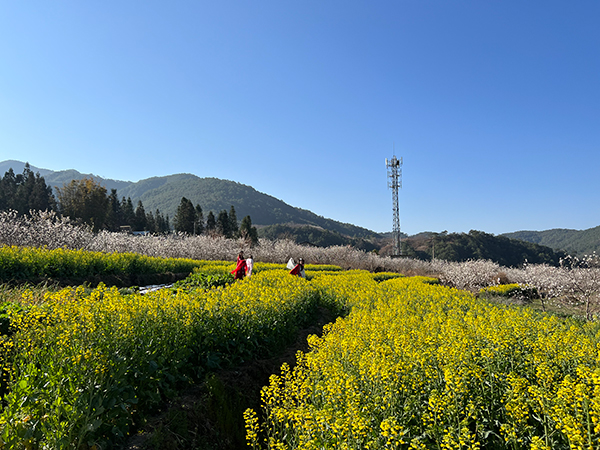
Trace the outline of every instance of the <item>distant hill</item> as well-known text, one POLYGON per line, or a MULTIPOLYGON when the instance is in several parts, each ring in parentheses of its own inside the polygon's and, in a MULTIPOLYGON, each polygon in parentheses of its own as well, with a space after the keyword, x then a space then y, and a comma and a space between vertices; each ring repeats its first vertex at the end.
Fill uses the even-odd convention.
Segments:
MULTIPOLYGON (((35 173, 38 173, 45 178, 46 184, 54 188, 58 187, 61 188, 65 183, 69 183, 72 179, 92 178, 97 182, 107 188, 109 193, 112 188, 119 190, 133 183, 126 181, 120 181, 109 179, 105 179, 96 175, 90 174, 83 174, 73 169, 58 171, 43 169, 30 165, 30 169, 35 173)), ((0 176, 3 176, 11 167, 16 175, 22 173, 26 163, 20 161, 10 160, 0 162, 0 176)))
POLYGON ((172 218, 175 214, 182 197, 188 198, 194 205, 199 204, 202 208, 205 216, 210 210, 216 215, 222 210, 228 211, 233 205, 239 220, 249 214, 254 225, 269 225, 289 223, 316 226, 352 237, 369 238, 377 237, 377 233, 367 229, 350 224, 340 222, 317 215, 307 210, 293 207, 274 197, 260 192, 249 186, 236 182, 214 178, 201 178, 191 174, 177 174, 163 177, 154 177, 133 183, 118 191, 119 196, 131 197, 134 204, 140 199, 147 211, 153 211, 158 208, 164 214, 168 214, 172 218))
POLYGON ((503 236, 524 241, 547 246, 557 250, 561 250, 573 255, 577 255, 581 256, 595 252, 600 254, 600 226, 584 230, 562 229, 554 229, 543 231, 521 231, 503 234, 503 236))
POLYGON ((322 247, 337 246, 344 246, 349 245, 359 249, 367 251, 378 250, 384 242, 385 238, 365 240, 367 239, 349 237, 338 232, 329 230, 318 226, 310 225, 276 224, 257 228, 259 237, 266 238, 271 240, 287 238, 292 240, 299 244, 322 247))
MULTIPOLYGON (((134 182, 105 179, 91 174, 83 174, 75 170, 52 171, 31 166, 31 170, 43 176, 47 184, 56 187, 61 187, 73 179, 81 179, 88 176, 106 187, 108 191, 113 188, 117 189, 119 198, 130 197, 135 207, 140 199, 146 211, 160 210, 163 215, 168 214, 172 220, 182 197, 188 198, 194 205, 198 204, 202 207, 205 218, 210 210, 216 215, 222 210, 229 211, 232 205, 235 209, 239 221, 246 215, 251 215, 252 223, 258 227, 280 224, 291 224, 318 227, 350 238, 363 239, 377 239, 380 235, 368 229, 322 217, 310 211, 291 206, 276 198, 260 192, 249 186, 232 181, 213 178, 201 178, 191 174, 178 174, 160 177, 154 177, 134 182)), ((25 163, 17 161, 0 161, 0 174, 3 175, 12 166, 14 173, 22 173, 25 163)))
MULTIPOLYGON (((0 176, 2 176, 12 168, 14 173, 18 174, 22 173, 26 163, 24 162, 13 160, 8 160, 6 161, 0 162, 0 176)), ((34 172, 39 172, 41 176, 45 177, 49 174, 53 173, 53 171, 46 169, 41 169, 30 165, 30 169, 34 172)))
MULTIPOLYGON (((109 189, 117 189, 119 198, 130 197, 135 206, 140 199, 147 211, 159 210, 172 219, 183 196, 202 207, 205 217, 211 210, 216 216, 222 210, 229 211, 233 205, 240 221, 244 216, 250 215, 261 236, 272 238, 287 237, 296 241, 318 246, 339 245, 350 245, 367 250, 381 249, 383 254, 389 253, 391 238, 389 234, 379 234, 364 228, 326 218, 307 210, 293 207, 274 197, 260 192, 249 186, 232 181, 213 178, 201 178, 191 174, 178 174, 160 177, 153 177, 135 182, 106 179, 92 174, 83 174, 75 170, 52 171, 31 166, 32 171, 39 172, 50 186, 61 187, 73 179, 92 178, 109 189)), ((435 258, 457 261, 479 258, 491 259, 503 265, 518 265, 524 261, 553 263, 559 256, 558 250, 580 255, 596 251, 600 253, 600 227, 582 231, 572 230, 524 231, 496 236, 480 232, 465 234, 423 233, 410 237, 403 236, 402 241, 408 254, 425 259, 431 258, 435 241, 435 258)), ((16 173, 22 173, 25 163, 15 160, 0 162, 0 176, 11 168, 16 173)))
POLYGON ((431 259, 435 252, 435 259, 461 262, 469 260, 482 259, 491 260, 503 266, 510 267, 517 267, 526 262, 537 264, 545 263, 556 266, 564 253, 543 245, 510 238, 503 235, 497 236, 472 229, 469 233, 423 233, 407 238, 404 243, 405 254, 423 259, 431 259))

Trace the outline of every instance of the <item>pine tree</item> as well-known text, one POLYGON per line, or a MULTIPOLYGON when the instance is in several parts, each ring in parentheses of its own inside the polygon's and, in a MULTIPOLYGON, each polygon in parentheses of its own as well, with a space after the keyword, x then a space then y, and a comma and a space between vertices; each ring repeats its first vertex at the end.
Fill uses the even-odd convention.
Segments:
POLYGON ((107 216, 106 220, 107 228, 112 231, 119 231, 120 227, 123 223, 123 217, 121 207, 117 194, 117 189, 111 189, 111 193, 108 197, 108 207, 107 216))
POLYGON ((230 210, 229 215, 229 219, 230 237, 236 238, 239 237, 239 231, 237 217, 235 209, 233 205, 232 204, 230 210))
POLYGON ((34 185, 35 181, 34 175, 28 163, 26 163, 22 174, 17 175, 16 180, 16 187, 15 196, 13 201, 14 207, 20 214, 27 214, 29 211, 29 197, 34 185))
POLYGON ((231 238, 231 230, 230 226, 231 222, 230 221, 226 210, 222 210, 217 217, 216 224, 216 229, 217 233, 227 238, 231 238))
POLYGON ((35 174, 35 181, 33 189, 30 194, 29 205, 29 210, 49 211, 56 210, 56 200, 52 191, 52 187, 47 185, 44 178, 38 173, 35 174))
POLYGON ((17 185, 16 176, 12 168, 8 168, 10 169, 5 173, 4 177, 0 181, 0 209, 5 210, 10 210, 8 209, 16 210, 15 205, 15 201, 17 185))
POLYGON ((161 213, 158 207, 155 213, 156 231, 158 233, 167 233, 169 230, 167 224, 167 222, 164 217, 161 213))
POLYGON ((6 210, 10 209, 24 215, 34 210, 42 211, 45 210, 56 210, 56 200, 52 192, 52 188, 46 185, 45 179, 40 176, 39 172, 35 174, 32 172, 28 163, 26 163, 22 174, 15 175, 12 167, 6 172, 4 178, 0 177, 0 210, 6 210))
POLYGON ((141 200, 139 200, 135 212, 134 227, 132 228, 136 231, 142 231, 146 230, 147 221, 146 220, 146 213, 141 200))
POLYGON ((122 225, 129 226, 133 228, 135 223, 135 213, 132 202, 131 198, 129 196, 126 200, 124 196, 121 202, 121 206, 122 214, 123 218, 122 225))
POLYGON ((146 215, 146 230, 152 233, 156 233, 158 232, 155 218, 151 211, 149 211, 146 215))
POLYGON ((202 209, 198 203, 195 208, 195 214, 196 212, 195 221, 195 234, 202 234, 204 231, 204 222, 203 213, 202 209))
POLYGON ((193 205, 191 201, 184 197, 182 197, 180 204, 177 209, 177 211, 174 219, 174 223, 175 231, 182 232, 190 234, 194 234, 194 227, 196 219, 196 212, 193 205))
POLYGON ((206 232, 210 234, 215 234, 216 230, 216 220, 214 215, 212 211, 209 211, 206 222, 206 232))
POLYGON ((258 235, 256 227, 252 226, 252 222, 249 215, 243 218, 241 223, 240 230, 240 236, 244 239, 250 242, 251 245, 255 245, 258 244, 258 235))

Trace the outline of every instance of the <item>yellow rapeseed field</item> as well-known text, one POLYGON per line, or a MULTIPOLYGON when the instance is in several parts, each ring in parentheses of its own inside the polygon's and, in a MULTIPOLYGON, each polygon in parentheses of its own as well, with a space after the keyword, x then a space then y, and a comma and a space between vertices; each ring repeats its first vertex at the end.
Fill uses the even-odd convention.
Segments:
POLYGON ((503 448, 526 449, 596 449, 600 447, 600 406, 599 329, 596 323, 584 323, 537 314, 527 309, 495 306, 477 299, 465 292, 428 284, 420 280, 398 278, 377 285, 365 274, 346 273, 337 277, 316 278, 314 282, 335 296, 345 297, 352 310, 349 316, 329 326, 323 338, 310 337, 312 352, 298 355, 298 365, 292 369, 284 365, 280 374, 271 376, 270 384, 263 389, 262 398, 265 419, 261 422, 255 410, 246 411, 247 440, 255 448, 286 449, 380 449, 389 448, 466 449, 503 448))
MULTIPOLYGON (((491 304, 466 292, 441 286, 434 279, 342 270, 336 266, 307 267, 308 280, 289 275, 283 265, 257 263, 252 278, 207 289, 196 284, 144 294, 123 292, 102 285, 92 290, 79 287, 41 293, 22 289, 19 302, 2 310, 10 324, 0 335, 0 389, 4 397, 0 414, 0 449, 104 449, 121 443, 140 414, 150 410, 186 383, 201 380, 208 371, 272 354, 294 340, 297 328, 308 325, 319 308, 327 307, 341 317, 325 327, 323 337, 309 336, 310 352, 298 353, 295 367, 284 366, 261 391, 262 411, 245 411, 248 445, 257 449, 600 449, 600 329, 598 324, 542 314, 528 309, 491 304)), ((60 258, 73 267, 83 263, 92 271, 112 266, 127 270, 142 262, 112 255, 58 252, 41 256, 37 252, 6 248, 0 254, 14 268, 27 262, 43 271, 60 270, 60 258)), ((229 273, 234 263, 186 261, 186 266, 217 277, 229 273)), ((146 260, 149 267, 159 261, 146 260)))
POLYGON ((22 295, 23 309, 11 316, 10 334, 2 336, 0 355, 1 369, 10 375, 4 407, 0 415, 0 448, 105 448, 127 434, 138 412, 149 410, 182 383, 201 378, 205 371, 255 358, 267 356, 293 339, 297 328, 306 324, 318 307, 319 295, 306 280, 291 276, 284 270, 268 270, 224 288, 181 290, 162 290, 144 295, 136 294, 123 295, 117 289, 100 286, 89 294, 81 287, 45 293, 44 301, 28 301, 27 291, 22 295))

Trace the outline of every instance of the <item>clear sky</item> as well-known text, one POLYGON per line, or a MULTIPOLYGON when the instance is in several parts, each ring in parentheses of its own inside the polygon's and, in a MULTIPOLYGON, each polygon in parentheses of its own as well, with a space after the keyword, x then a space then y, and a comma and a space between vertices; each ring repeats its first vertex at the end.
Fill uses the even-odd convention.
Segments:
POLYGON ((114 179, 135 181, 182 172, 236 181, 323 216, 378 231, 392 230, 392 197, 387 185, 385 158, 403 157, 403 187, 400 193, 401 230, 411 235, 423 231, 467 232, 472 229, 493 233, 558 228, 586 229, 600 225, 600 2, 596 0, 560 1, 431 1, 425 0, 361 1, 339 0, 259 1, 52 1, 0 2, 0 160, 14 159, 52 170, 72 169, 114 179))

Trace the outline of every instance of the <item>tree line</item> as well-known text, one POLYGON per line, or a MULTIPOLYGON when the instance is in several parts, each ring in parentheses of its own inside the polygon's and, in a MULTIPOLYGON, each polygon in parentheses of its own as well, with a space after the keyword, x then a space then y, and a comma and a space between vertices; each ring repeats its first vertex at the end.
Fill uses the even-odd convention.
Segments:
POLYGON ((0 210, 5 210, 12 209, 22 214, 26 214, 31 210, 56 210, 57 204, 51 187, 46 185, 44 178, 39 173, 35 174, 31 171, 29 164, 26 164, 22 174, 15 174, 11 167, 5 174, 4 177, 0 177, 0 210))
POLYGON ((91 178, 72 180, 56 190, 56 197, 39 172, 34 174, 27 162, 22 174, 15 174, 12 168, 5 173, 4 177, 0 177, 0 210, 14 210, 23 215, 27 215, 32 210, 42 210, 54 211, 75 221, 90 225, 95 232, 102 230, 117 231, 123 230, 142 231, 153 233, 168 233, 173 231, 196 235, 205 233, 216 236, 221 235, 231 239, 241 237, 254 243, 258 242, 257 230, 252 225, 250 216, 245 216, 239 226, 233 205, 228 213, 225 209, 216 216, 210 210, 205 222, 201 205, 194 206, 191 201, 183 197, 175 215, 172 227, 168 214, 164 215, 158 208, 154 212, 146 211, 141 200, 134 206, 130 197, 119 199, 116 188, 109 193, 106 188, 91 178))
POLYGON ((553 266, 558 266, 561 259, 567 255, 563 252, 554 250, 549 247, 474 230, 467 233, 449 233, 445 231, 441 233, 427 233, 420 237, 416 236, 402 241, 402 249, 405 256, 427 260, 437 259, 446 261, 463 262, 471 260, 488 260, 493 261, 505 267, 519 267, 526 262, 533 264, 547 264, 553 266))
POLYGON ((174 227, 175 231, 196 235, 204 234, 225 236, 227 238, 243 238, 250 241, 255 244, 258 243, 258 235, 256 227, 252 226, 251 217, 248 215, 243 218, 240 225, 238 225, 237 215, 233 204, 229 211, 224 210, 220 211, 216 218, 212 211, 209 211, 205 222, 202 209, 198 203, 195 207, 190 199, 183 197, 182 198, 174 218, 174 227))

